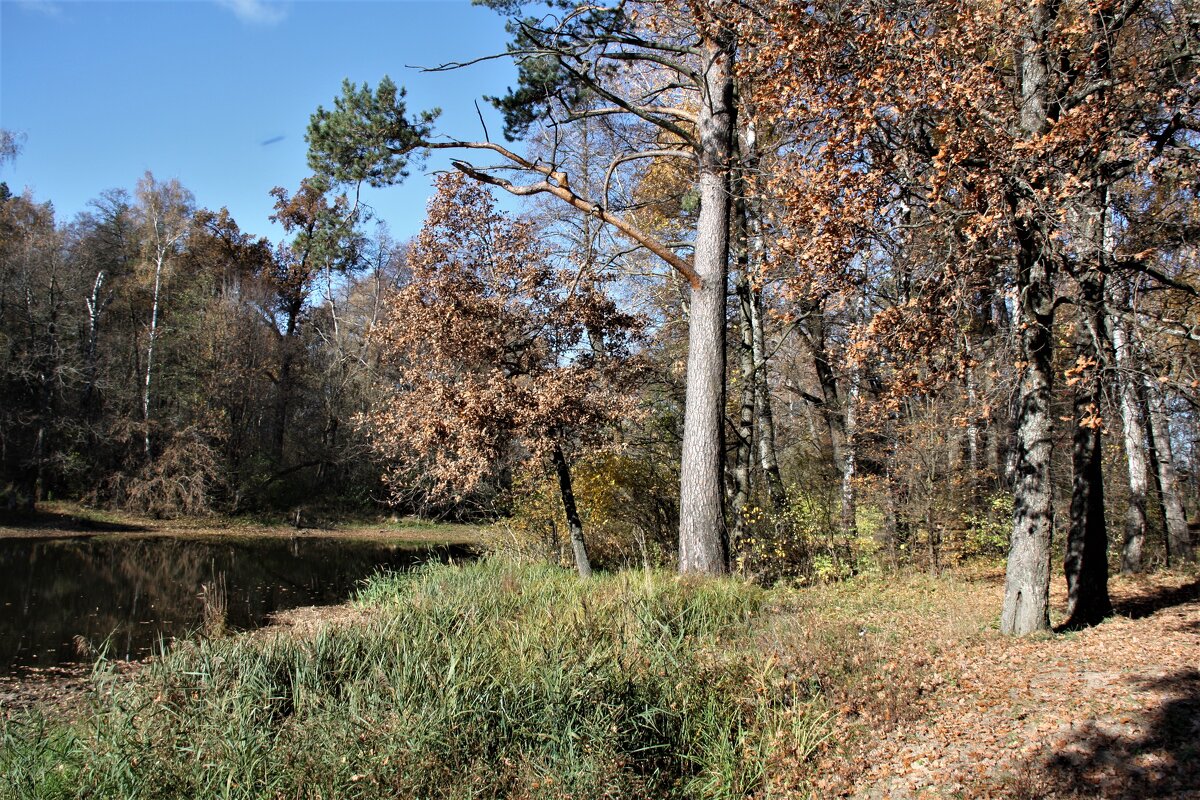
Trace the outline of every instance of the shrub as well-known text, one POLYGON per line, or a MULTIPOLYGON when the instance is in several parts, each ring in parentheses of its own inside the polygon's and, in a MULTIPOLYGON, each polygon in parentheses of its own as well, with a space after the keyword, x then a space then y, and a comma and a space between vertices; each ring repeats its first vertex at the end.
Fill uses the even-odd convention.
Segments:
MULTIPOLYGON (((591 559, 595 566, 610 567, 625 565, 662 565, 674 549, 677 532, 677 479, 673 472, 660 470, 651 459, 624 452, 604 451, 578 460, 572 467, 573 486, 591 559)), ((523 555, 565 564, 569 561, 568 530, 556 476, 543 470, 529 469, 519 474, 514 483, 514 507, 501 543, 523 555)))
POLYGON ((963 520, 966 526, 963 555, 967 557, 1003 557, 1008 551, 1012 525, 1014 499, 1012 494, 1005 492, 997 492, 986 499, 980 510, 964 515, 963 520))

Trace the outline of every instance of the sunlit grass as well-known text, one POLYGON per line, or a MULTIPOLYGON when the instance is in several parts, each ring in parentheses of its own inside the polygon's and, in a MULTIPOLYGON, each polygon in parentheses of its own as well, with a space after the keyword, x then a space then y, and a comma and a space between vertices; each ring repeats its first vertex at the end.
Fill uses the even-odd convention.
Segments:
POLYGON ((752 649, 750 632, 767 596, 762 590, 734 580, 687 581, 662 573, 626 572, 583 581, 563 570, 486 560, 464 567, 429 566, 411 574, 380 577, 366 584, 357 602, 367 610, 364 617, 301 637, 281 633, 202 640, 182 647, 144 670, 134 682, 115 682, 111 693, 69 730, 27 716, 3 723, 0 772, 13 777, 0 787, 0 795, 23 798, 528 797, 744 797, 763 789, 774 761, 804 759, 819 743, 827 720, 821 710, 752 649))

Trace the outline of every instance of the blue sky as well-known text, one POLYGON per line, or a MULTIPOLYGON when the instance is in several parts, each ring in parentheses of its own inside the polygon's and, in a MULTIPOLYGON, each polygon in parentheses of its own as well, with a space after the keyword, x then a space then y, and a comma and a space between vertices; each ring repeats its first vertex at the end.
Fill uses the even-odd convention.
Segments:
MULTIPOLYGON (((279 239, 280 231, 268 222, 273 203, 267 192, 278 184, 292 191, 307 173, 303 135, 310 115, 318 104, 330 106, 344 78, 375 85, 385 73, 407 88, 409 111, 440 106, 439 132, 470 140, 483 136, 472 100, 501 92, 516 79, 513 66, 502 60, 444 73, 422 73, 405 67, 464 60, 504 50, 506 38, 501 17, 464 0, 396 0, 373 2, 226 0, 135 2, 0 0, 0 126, 26 137, 18 161, 0 168, 0 176, 17 192, 28 185, 39 200, 51 200, 65 222, 105 188, 131 188, 147 168, 161 179, 178 178, 205 208, 227 206, 243 230, 279 239)), ((432 178, 415 169, 405 185, 363 195, 399 239, 419 229, 432 178)), ((481 101, 492 137, 499 136, 502 125, 491 108, 481 101)), ((427 172, 448 165, 444 151, 426 162, 427 172)))

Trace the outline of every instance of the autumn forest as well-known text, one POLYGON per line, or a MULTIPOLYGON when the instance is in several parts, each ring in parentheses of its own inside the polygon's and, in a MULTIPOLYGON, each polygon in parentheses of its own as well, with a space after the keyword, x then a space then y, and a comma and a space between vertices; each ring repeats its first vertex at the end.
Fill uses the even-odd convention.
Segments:
MULTIPOLYGON (((518 84, 490 101, 505 127, 456 140, 440 128, 438 109, 409 109, 400 72, 355 84, 314 111, 306 134, 310 178, 273 190, 275 239, 256 234, 267 223, 200 206, 180 181, 148 172, 97 194, 86 213, 62 220, 48 198, 0 184, 0 501, 16 516, 58 501, 144 520, 260 518, 318 530, 348 519, 403 518, 478 527, 484 551, 477 565, 367 583, 363 622, 261 650, 212 635, 132 689, 188 707, 190 674, 229 694, 221 716, 181 716, 174 741, 208 742, 232 777, 228 796, 717 797, 852 796, 884 785, 901 797, 913 773, 905 739, 971 681, 945 678, 949 655, 1009 647, 1006 673, 1030 674, 1048 654, 1079 665, 1112 657, 1137 620, 1174 631, 1151 635, 1174 682, 1138 712, 1168 718, 1141 748, 1079 764, 1061 742, 1042 773, 1011 765, 967 778, 942 761, 927 786, 968 796, 1191 796, 1196 741, 1170 732, 1200 706, 1195 664, 1200 503, 1200 9, 1192 0, 920 0, 550 3, 475 0, 507 18, 518 84), (419 235, 401 241, 360 197, 362 188, 428 181, 431 196, 419 235), (405 665, 413 652, 448 685, 477 676, 433 700, 405 665), (332 768, 309 751, 322 724, 331 754, 352 754, 332 768), (892 770, 867 782, 852 764, 866 754, 892 770), (453 170, 422 173, 430 151, 450 151, 453 170), (349 702, 364 731, 326 720, 349 702), (537 652, 555 653, 562 672, 551 686, 537 652), (1151 751, 1162 764, 1123 769, 1151 751)), ((36 752, 18 723, 5 723, 0 763, 29 777, 29 797, 83 796, 47 777, 61 767, 102 796, 184 796, 216 790, 137 715, 87 741, 101 767, 78 760, 72 733, 36 752), (172 777, 155 792, 123 766, 135 753, 172 777)), ((981 741, 997 723, 965 716, 952 741, 981 741)), ((0 160, 21 159, 22 135, 4 130, 0 160)))

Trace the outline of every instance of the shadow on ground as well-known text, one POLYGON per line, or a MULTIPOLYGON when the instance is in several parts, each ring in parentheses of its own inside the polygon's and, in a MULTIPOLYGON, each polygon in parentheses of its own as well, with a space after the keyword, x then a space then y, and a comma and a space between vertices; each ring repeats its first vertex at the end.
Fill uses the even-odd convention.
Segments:
POLYGON ((1044 766, 1053 785, 1066 788, 1080 797, 1101 798, 1105 800, 1131 800, 1145 798, 1200 797, 1200 671, 1189 669, 1158 679, 1139 679, 1134 683, 1143 690, 1162 692, 1165 696, 1162 705, 1149 713, 1149 723, 1140 734, 1122 735, 1128 728, 1119 723, 1089 722, 1064 743, 1044 766))
POLYGON ((13 511, 1 510, 0 515, 0 527, 13 527, 59 531, 85 534, 90 533, 121 532, 145 532, 153 529, 142 525, 101 521, 75 515, 43 510, 29 511, 13 511))
POLYGON ((1161 610, 1200 600, 1200 579, 1192 583, 1175 588, 1166 588, 1151 594, 1134 597, 1114 602, 1114 612, 1118 615, 1136 619, 1145 618, 1161 610))

